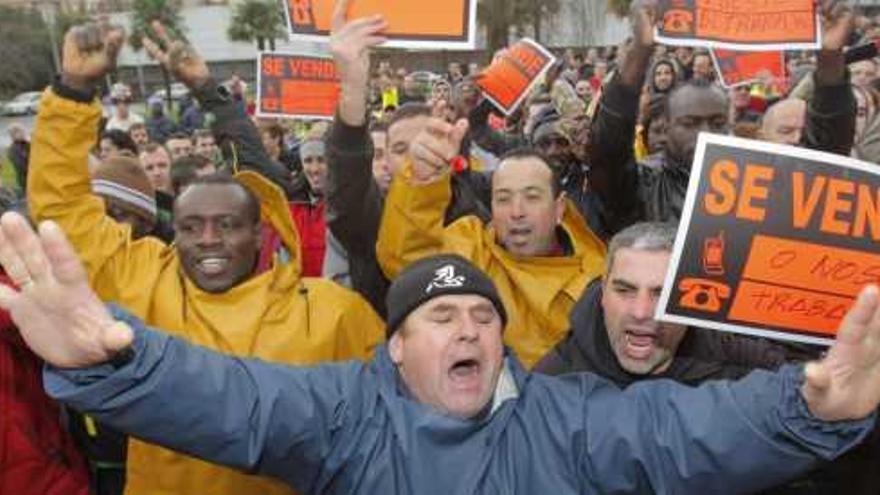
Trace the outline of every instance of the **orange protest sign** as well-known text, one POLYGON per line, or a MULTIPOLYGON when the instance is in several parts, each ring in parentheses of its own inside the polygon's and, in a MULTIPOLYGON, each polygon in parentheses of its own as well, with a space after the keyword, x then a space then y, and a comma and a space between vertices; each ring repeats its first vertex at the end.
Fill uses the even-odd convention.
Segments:
POLYGON ((810 343, 831 343, 840 322, 861 289, 868 284, 880 284, 880 253, 875 249, 880 238, 880 175, 874 165, 844 157, 800 148, 705 134, 700 134, 689 189, 666 283, 658 307, 658 318, 684 324, 810 343))
POLYGON ((711 54, 717 71, 721 79, 722 85, 727 88, 748 84, 768 77, 777 81, 785 79, 785 61, 784 52, 780 51, 776 52, 771 51, 765 52, 743 52, 721 49, 712 49, 711 54))
POLYGON ((771 2, 764 0, 660 0, 659 5, 660 18, 656 33, 656 40, 661 44, 699 46, 758 51, 793 49, 817 49, 821 47, 820 29, 815 0, 778 0, 771 2))
POLYGON ((543 76, 556 60, 554 56, 542 46, 530 39, 524 38, 515 44, 495 59, 489 67, 480 74, 477 80, 477 85, 488 99, 507 115, 513 114, 536 84, 540 83, 543 76))
MULTIPOLYGON (((347 14, 348 20, 380 14, 388 23, 389 27, 384 33, 388 38, 387 47, 434 49, 474 49, 476 45, 476 0, 435 0, 428 2, 417 0, 351 0, 347 14)), ((285 11, 291 37, 325 42, 330 33, 335 0, 285 0, 285 11)))
POLYGON ((257 115, 267 117, 303 118, 310 119, 332 119, 335 113, 339 97, 340 85, 334 61, 328 58, 271 52, 259 54, 259 66, 257 86, 257 115))

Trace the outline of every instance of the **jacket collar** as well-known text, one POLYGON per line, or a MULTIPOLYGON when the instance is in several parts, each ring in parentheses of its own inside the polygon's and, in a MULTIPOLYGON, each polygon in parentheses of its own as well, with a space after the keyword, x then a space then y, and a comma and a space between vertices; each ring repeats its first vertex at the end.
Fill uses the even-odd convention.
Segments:
POLYGON ((602 287, 601 280, 596 280, 588 287, 583 296, 587 305, 572 313, 572 330, 578 352, 586 362, 586 371, 591 371, 613 382, 620 387, 626 387, 635 382, 650 379, 669 378, 683 383, 696 384, 719 373, 723 364, 714 359, 701 359, 699 348, 703 346, 703 333, 700 329, 688 328, 687 333, 683 339, 669 368, 662 373, 654 375, 637 375, 629 373, 621 367, 611 346, 604 318, 604 312, 601 305, 602 287))

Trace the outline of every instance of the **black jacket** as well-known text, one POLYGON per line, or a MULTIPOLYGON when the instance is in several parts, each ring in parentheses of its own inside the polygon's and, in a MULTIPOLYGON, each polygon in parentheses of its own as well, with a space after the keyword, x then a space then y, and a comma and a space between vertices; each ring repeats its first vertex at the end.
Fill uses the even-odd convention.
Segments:
MULTIPOLYGON (((760 339, 700 328, 689 328, 669 368, 661 374, 646 376, 632 375, 621 367, 611 347, 604 321, 604 315, 601 305, 602 286, 600 281, 594 281, 587 289, 570 314, 571 329, 568 336, 544 357, 534 368, 536 372, 554 375, 575 372, 592 372, 624 388, 638 381, 653 379, 670 379, 694 387, 706 381, 724 379, 739 379, 755 369, 774 369, 788 361, 799 361, 811 358, 810 350, 799 346, 788 346, 760 339)), ((813 471, 810 475, 763 493, 767 495, 824 495, 833 493, 867 495, 876 495, 880 486, 880 473, 876 468, 880 459, 880 426, 864 443, 838 460, 813 471)))
MULTIPOLYGON (((384 198, 372 175, 373 145, 367 127, 350 127, 336 117, 327 140, 328 179, 325 193, 327 226, 348 254, 349 270, 353 288, 367 299, 380 315, 386 316, 385 299, 389 283, 379 267, 376 257, 376 244, 384 203, 384 198)), ((491 218, 490 207, 491 188, 487 177, 483 174, 467 170, 453 176, 452 184, 453 198, 446 212, 446 224, 466 215, 476 215, 486 222, 491 218)))
MULTIPOLYGON (((599 220, 601 225, 591 225, 596 232, 612 235, 623 228, 639 221, 679 221, 690 176, 691 163, 672 163, 664 156, 660 167, 641 166, 635 161, 633 146, 638 111, 639 89, 624 86, 616 75, 607 86, 592 125, 592 144, 590 152, 590 187, 600 201, 593 201, 594 212, 585 213, 585 217, 599 220)), ((852 147, 855 127, 855 102, 848 79, 842 84, 831 86, 817 85, 814 97, 808 104, 805 130, 801 145, 813 149, 848 156, 852 147)))
POLYGON ((738 379, 756 368, 775 369, 786 361, 786 350, 767 341, 716 331, 698 328, 688 329, 669 368, 661 374, 647 376, 630 374, 621 367, 612 349, 604 322, 604 314, 600 303, 602 291, 601 281, 596 280, 589 286, 570 314, 571 329, 568 335, 535 366, 534 371, 554 375, 575 372, 589 371, 604 377, 622 388, 635 382, 647 379, 667 378, 693 386, 708 380, 721 379, 738 379))

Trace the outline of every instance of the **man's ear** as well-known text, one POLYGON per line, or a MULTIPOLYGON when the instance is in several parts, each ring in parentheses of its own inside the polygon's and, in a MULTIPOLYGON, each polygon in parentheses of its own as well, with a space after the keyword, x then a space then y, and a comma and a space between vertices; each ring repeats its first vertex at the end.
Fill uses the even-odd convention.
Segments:
POLYGON ((556 199, 555 202, 555 210, 556 224, 561 225, 564 216, 566 204, 566 194, 563 190, 556 199))
POLYGON ((402 329, 398 329, 391 337, 388 344, 389 355, 393 363, 399 366, 403 360, 403 337, 401 337, 401 333, 402 329))

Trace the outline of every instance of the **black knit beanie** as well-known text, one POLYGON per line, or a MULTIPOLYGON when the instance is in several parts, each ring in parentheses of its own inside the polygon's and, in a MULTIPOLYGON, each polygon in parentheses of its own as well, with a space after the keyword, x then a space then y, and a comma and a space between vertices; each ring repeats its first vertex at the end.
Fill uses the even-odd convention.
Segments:
POLYGON ((474 294, 483 296, 490 300, 501 318, 503 328, 507 322, 507 314, 493 281, 469 261, 459 255, 439 255, 420 260, 407 267, 394 281, 390 287, 386 299, 388 314, 388 335, 393 334, 410 313, 429 300, 443 295, 464 294, 474 294))

